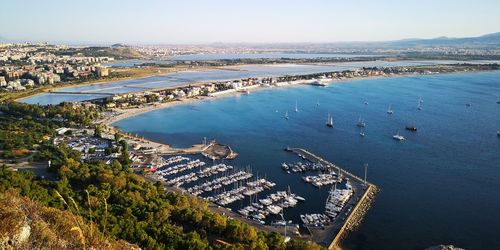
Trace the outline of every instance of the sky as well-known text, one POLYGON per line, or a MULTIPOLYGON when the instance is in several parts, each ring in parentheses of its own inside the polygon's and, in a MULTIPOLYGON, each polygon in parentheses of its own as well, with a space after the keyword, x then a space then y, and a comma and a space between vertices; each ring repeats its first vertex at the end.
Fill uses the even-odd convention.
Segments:
POLYGON ((56 0, 2 0, 0 5, 2 10, 0 16, 0 38, 18 41, 35 41, 107 44, 116 43, 139 44, 195 44, 219 42, 228 43, 272 43, 362 41, 381 41, 411 38, 456 37, 476 36, 500 31, 500 0, 353 0, 184 0, 180 1, 174 0, 92 0, 78 1, 56 0))

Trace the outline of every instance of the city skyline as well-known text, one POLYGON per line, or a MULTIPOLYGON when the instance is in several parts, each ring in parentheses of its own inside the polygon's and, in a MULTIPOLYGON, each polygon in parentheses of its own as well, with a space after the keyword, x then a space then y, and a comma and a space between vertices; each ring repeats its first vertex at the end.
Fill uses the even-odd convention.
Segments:
POLYGON ((207 3, 202 1, 171 1, 167 3, 158 1, 148 1, 139 4, 132 1, 89 1, 71 4, 56 0, 48 2, 26 1, 22 3, 10 1, 3 4, 7 12, 3 14, 5 20, 11 20, 8 25, 0 26, 0 36, 8 41, 55 42, 78 44, 106 44, 119 43, 142 44, 181 44, 224 43, 298 43, 302 42, 319 43, 358 41, 385 41, 415 38, 456 37, 473 37, 499 31, 495 24, 500 23, 500 4, 494 1, 484 1, 479 5, 464 1, 410 1, 403 3, 394 1, 351 3, 331 1, 317 1, 310 3, 295 1, 274 1, 270 3, 262 1, 247 3, 220 1, 207 3))

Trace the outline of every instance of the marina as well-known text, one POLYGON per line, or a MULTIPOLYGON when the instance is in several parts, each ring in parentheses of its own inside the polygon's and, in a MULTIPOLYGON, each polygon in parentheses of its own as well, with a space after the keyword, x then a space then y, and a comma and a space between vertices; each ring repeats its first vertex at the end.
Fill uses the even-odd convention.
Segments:
POLYGON ((298 219, 285 219, 284 215, 286 210, 308 202, 303 196, 292 192, 290 187, 283 191, 273 191, 276 184, 268 179, 256 176, 252 172, 250 168, 240 169, 223 163, 219 163, 209 166, 203 161, 180 155, 170 157, 162 160, 161 165, 150 176, 155 179, 160 180, 166 185, 177 188, 192 195, 197 196, 219 206, 226 207, 230 212, 234 207, 228 207, 235 203, 241 203, 234 212, 257 225, 264 226, 263 230, 280 231, 285 227, 291 227, 291 237, 307 238, 326 246, 339 243, 326 243, 327 239, 333 241, 337 233, 343 233, 340 228, 344 223, 353 224, 339 214, 343 213, 346 217, 353 211, 353 207, 359 202, 364 202, 364 200, 353 199, 355 193, 366 192, 367 188, 372 185, 349 173, 337 166, 318 157, 304 149, 287 147, 286 151, 294 153, 306 162, 288 163, 282 163, 283 168, 297 169, 294 173, 317 172, 321 174, 302 176, 303 181, 318 187, 330 187, 322 214, 301 214, 298 219), (300 233, 301 228, 308 230, 300 233), (321 172, 329 172, 322 175, 321 172), (326 234, 332 234, 327 238, 326 234))
MULTIPOLYGON (((344 167, 357 176, 363 176, 363 164, 369 162, 369 179, 383 189, 360 228, 349 232, 349 237, 342 241, 348 244, 358 237, 366 237, 369 243, 381 247, 386 243, 370 236, 379 234, 401 249, 417 244, 414 235, 421 239, 429 238, 417 230, 406 231, 401 229, 416 219, 430 221, 431 226, 437 224, 430 217, 450 218, 449 225, 457 229, 457 234, 465 233, 455 222, 468 216, 465 207, 447 205, 436 201, 431 204, 417 202, 422 199, 439 200, 442 195, 449 196, 455 205, 461 204, 455 192, 450 194, 451 188, 463 183, 476 192, 471 196, 469 191, 460 195, 472 200, 486 212, 478 218, 480 222, 488 224, 486 217, 493 216, 480 200, 490 198, 482 187, 495 188, 486 182, 475 186, 473 179, 480 177, 497 176, 493 170, 498 157, 490 151, 479 152, 471 144, 482 143, 489 148, 498 147, 498 122, 495 92, 498 72, 459 74, 359 80, 320 88, 313 86, 256 91, 249 95, 222 98, 212 101, 202 101, 151 112, 114 124, 121 129, 169 143, 176 147, 185 147, 200 141, 204 136, 213 137, 233 147, 240 155, 229 164, 235 166, 251 165, 254 173, 276 183, 275 188, 258 193, 258 199, 265 198, 268 194, 291 187, 293 192, 305 198, 306 202, 287 209, 284 214, 285 219, 293 224, 301 223, 300 214, 325 214, 325 201, 332 186, 318 188, 302 180, 303 176, 320 174, 313 171, 287 173, 282 167, 282 163, 308 162, 298 155, 283 152, 285 145, 300 145, 344 167), (391 231, 375 226, 380 222, 395 217, 391 231), (359 117, 364 118, 367 124, 362 138, 356 123, 359 117), (335 128, 331 129, 324 125, 329 112, 334 114, 335 128), (430 91, 439 88, 450 95, 444 102, 441 96, 430 91), (416 106, 420 95, 425 101, 425 109, 419 111, 416 106), (406 140, 403 144, 391 138, 398 131, 406 140), (407 124, 417 125, 418 133, 404 129, 407 124), (426 213, 409 208, 416 203, 426 209, 426 213), (405 243, 391 241, 393 235, 405 239, 405 243), (293 112, 296 98, 299 102, 300 112, 293 112), (386 111, 392 102, 393 115, 387 115, 386 111), (285 121, 282 115, 288 110, 289 120, 285 121), (464 180, 457 182, 458 176, 470 176, 464 180), (463 103, 473 103, 469 109, 463 103), (370 102, 364 106, 363 97, 370 102), (401 209, 394 212, 394 205, 401 209), (424 177, 415 179, 415 174, 424 177), (322 105, 316 105, 318 98, 322 105), (204 126, 194 126, 200 122, 204 126), (446 88, 452 84, 457 87, 446 88)), ((239 216, 238 210, 249 205, 251 198, 247 197, 226 206, 239 216)), ((282 219, 278 215, 266 218, 265 228, 270 227, 272 222, 282 219)), ((474 230, 470 237, 482 238, 479 227, 473 226, 474 230)), ((226 208, 219 208, 214 204, 216 211, 230 213, 226 208)), ((308 232, 301 225, 301 236, 308 232)), ((205 192, 202 196, 213 195, 205 192)))

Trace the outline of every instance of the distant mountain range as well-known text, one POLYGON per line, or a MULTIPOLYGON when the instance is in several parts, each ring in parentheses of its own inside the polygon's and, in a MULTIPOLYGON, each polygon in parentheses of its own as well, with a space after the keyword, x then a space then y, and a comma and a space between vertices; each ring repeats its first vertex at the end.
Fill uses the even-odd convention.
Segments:
MULTIPOLYGON (((359 42, 355 41, 349 42, 335 42, 311 43, 307 42, 301 43, 264 43, 260 44, 254 43, 212 43, 208 46, 218 47, 222 48, 227 47, 236 46, 260 49, 266 48, 269 49, 298 49, 338 48, 365 48, 369 49, 378 48, 403 48, 426 47, 462 47, 485 48, 500 48, 500 32, 474 37, 466 37, 460 38, 444 37, 440 37, 429 39, 423 39, 417 38, 387 41, 373 41, 359 42)), ((126 48, 130 46, 121 43, 117 43, 110 46, 113 48, 126 48)), ((5 38, 0 35, 0 42, 23 42, 5 38)))
POLYGON ((385 42, 381 42, 381 44, 386 44, 387 46, 400 47, 411 47, 426 46, 424 47, 434 46, 473 47, 500 47, 500 32, 496 32, 498 33, 494 33, 476 37, 454 38, 445 37, 441 37, 430 39, 408 39, 392 41, 385 42))

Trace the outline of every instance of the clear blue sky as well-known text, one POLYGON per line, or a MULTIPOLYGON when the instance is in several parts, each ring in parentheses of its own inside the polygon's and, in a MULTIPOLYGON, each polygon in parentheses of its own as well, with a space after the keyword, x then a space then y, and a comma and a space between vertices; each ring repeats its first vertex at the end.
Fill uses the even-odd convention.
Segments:
POLYGON ((347 41, 373 41, 409 38, 430 38, 440 36, 462 37, 473 36, 500 31, 500 0, 369 0, 195 0, 171 1, 149 0, 84 0, 80 1, 46 0, 5 0, 1 2, 0 37, 16 40, 83 43, 156 43, 261 42, 324 42, 347 41))

